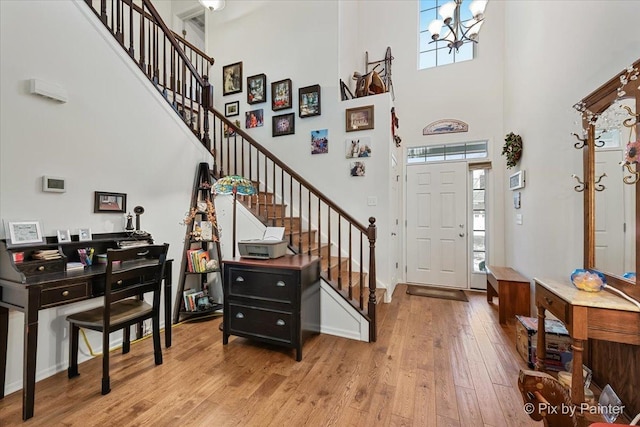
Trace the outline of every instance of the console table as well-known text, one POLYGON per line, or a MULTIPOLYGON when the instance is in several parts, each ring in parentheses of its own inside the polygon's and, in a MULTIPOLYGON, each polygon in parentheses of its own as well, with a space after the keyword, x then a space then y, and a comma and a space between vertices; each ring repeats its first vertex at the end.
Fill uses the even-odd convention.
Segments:
MULTIPOLYGON (((583 360, 583 344, 588 338, 636 345, 640 345, 640 308, 620 297, 605 290, 600 292, 592 293, 579 290, 568 282, 534 278, 535 284, 536 303, 538 310, 538 324, 537 361, 544 361, 546 356, 545 323, 545 311, 547 310, 564 323, 573 341, 573 353, 571 396, 573 404, 580 405, 584 400, 584 387, 582 370, 583 360)), ((544 370, 544 363, 538 362, 535 367, 539 370, 544 370)))
MULTIPOLYGON (((53 237, 42 243, 8 249, 5 241, 0 240, 0 400, 4 395, 8 341, 9 309, 24 312, 23 390, 23 421, 34 416, 34 404, 38 327, 38 314, 41 310, 102 296, 104 289, 106 265, 95 264, 76 271, 66 271, 66 261, 78 261, 77 249, 89 247, 96 249, 96 253, 105 252, 109 248, 117 248, 125 243, 153 243, 151 236, 145 236, 141 241, 127 233, 107 233, 94 235, 92 240, 79 242, 76 236, 72 236, 72 242, 55 243, 53 237), (61 259, 39 261, 32 258, 33 252, 43 249, 57 249, 61 255, 61 259), (23 252, 24 262, 14 263, 13 252, 23 252)), ((168 349, 171 345, 171 292, 172 260, 167 260, 165 268, 164 287, 165 345, 168 349)))

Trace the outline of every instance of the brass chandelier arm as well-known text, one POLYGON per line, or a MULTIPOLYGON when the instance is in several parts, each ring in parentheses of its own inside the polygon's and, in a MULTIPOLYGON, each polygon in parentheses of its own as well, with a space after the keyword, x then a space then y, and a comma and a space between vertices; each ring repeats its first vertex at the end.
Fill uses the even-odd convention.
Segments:
POLYGON ((631 175, 625 175, 623 178, 624 183, 631 185, 633 185, 637 183, 640 179, 640 171, 635 171, 632 169, 632 165, 628 163, 624 163, 623 166, 631 175))
POLYGON ((626 119, 623 121, 623 125, 630 128, 636 125, 640 120, 640 113, 636 114, 634 114, 629 106, 622 106, 628 113, 631 117, 626 119))

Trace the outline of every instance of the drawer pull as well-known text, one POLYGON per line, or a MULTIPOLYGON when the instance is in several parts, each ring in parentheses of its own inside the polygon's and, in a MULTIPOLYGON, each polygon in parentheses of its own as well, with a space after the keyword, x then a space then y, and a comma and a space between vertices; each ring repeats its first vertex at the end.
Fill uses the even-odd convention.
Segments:
POLYGON ((237 313, 235 317, 239 319, 243 319, 245 317, 243 313, 242 312, 238 312, 240 313, 237 313))
POLYGON ((281 319, 279 319, 276 321, 276 325, 280 326, 284 326, 285 325, 285 321, 281 319))
POLYGON ((236 278, 236 282, 244 282, 245 279, 241 276, 239 276, 236 278))
POLYGON ((553 304, 553 300, 552 300, 545 296, 544 298, 545 302, 549 305, 552 305, 553 304))
POLYGON ((40 266, 36 269, 39 271, 43 271, 45 270, 45 266, 40 266))
POLYGON ((118 285, 122 285, 123 281, 121 280, 119 280, 115 283, 118 285))
POLYGON ((276 284, 277 287, 284 287, 286 286, 285 282, 281 281, 278 281, 276 284))
POLYGON ((62 296, 65 297, 67 297, 69 295, 69 291, 67 290, 66 290, 62 292, 62 296))

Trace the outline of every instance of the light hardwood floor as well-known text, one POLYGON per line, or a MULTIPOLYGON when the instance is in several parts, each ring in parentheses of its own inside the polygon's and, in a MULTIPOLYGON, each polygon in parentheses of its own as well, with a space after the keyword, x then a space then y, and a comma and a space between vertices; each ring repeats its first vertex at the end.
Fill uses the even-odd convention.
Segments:
POLYGON ((179 325, 174 330, 173 347, 163 350, 164 365, 154 366, 151 339, 143 340, 133 345, 130 354, 111 353, 111 394, 100 396, 101 358, 96 358, 80 365, 80 377, 68 380, 65 371, 36 383, 35 418, 22 423, 20 390, 0 400, 0 426, 262 426, 496 426, 542 426, 524 414, 517 386, 518 370, 527 367, 514 348, 515 325, 499 326, 496 306, 488 305, 484 293, 467 292, 469 303, 407 295, 405 285, 399 285, 391 304, 382 305, 377 343, 365 343, 327 335, 319 335, 307 341, 303 349, 303 361, 295 362, 294 351, 233 337, 225 347, 218 327, 221 319, 179 325))

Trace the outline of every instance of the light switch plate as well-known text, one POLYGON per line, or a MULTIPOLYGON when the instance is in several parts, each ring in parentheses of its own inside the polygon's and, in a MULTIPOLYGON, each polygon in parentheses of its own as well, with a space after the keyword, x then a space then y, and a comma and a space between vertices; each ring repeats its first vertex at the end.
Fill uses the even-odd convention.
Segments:
POLYGON ((523 224, 523 215, 521 214, 516 214, 515 218, 516 222, 516 224, 521 225, 523 224))
POLYGON ((367 205, 370 206, 376 206, 377 204, 377 197, 375 196, 368 196, 367 199, 367 205))

